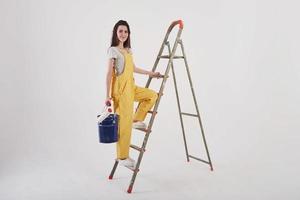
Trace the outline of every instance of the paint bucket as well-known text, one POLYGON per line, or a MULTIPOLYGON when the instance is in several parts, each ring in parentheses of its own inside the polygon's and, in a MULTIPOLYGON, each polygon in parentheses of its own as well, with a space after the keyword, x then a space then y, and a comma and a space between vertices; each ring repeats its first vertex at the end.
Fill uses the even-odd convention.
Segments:
POLYGON ((110 114, 107 118, 100 123, 98 123, 99 141, 101 143, 113 143, 118 141, 118 120, 119 116, 116 114, 110 114))

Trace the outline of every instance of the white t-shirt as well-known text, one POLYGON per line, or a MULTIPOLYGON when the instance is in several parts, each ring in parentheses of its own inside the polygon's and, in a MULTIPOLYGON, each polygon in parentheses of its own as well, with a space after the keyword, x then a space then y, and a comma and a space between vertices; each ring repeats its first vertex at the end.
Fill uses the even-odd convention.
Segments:
MULTIPOLYGON (((125 60, 124 56, 118 48, 113 46, 108 49, 108 58, 111 59, 113 58, 115 61, 115 67, 114 65, 116 72, 116 74, 117 76, 123 73, 125 65, 125 60)), ((129 53, 132 54, 131 48, 130 50, 129 48, 129 53)))

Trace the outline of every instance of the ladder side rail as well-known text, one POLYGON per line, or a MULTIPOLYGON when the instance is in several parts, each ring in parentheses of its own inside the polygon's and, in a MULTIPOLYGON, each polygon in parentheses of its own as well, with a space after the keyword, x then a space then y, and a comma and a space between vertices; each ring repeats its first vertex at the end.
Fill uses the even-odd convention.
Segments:
MULTIPOLYGON (((187 144, 186 139, 184 126, 183 119, 181 113, 182 113, 181 108, 179 97, 179 94, 177 86, 175 71, 173 61, 171 65, 171 66, 173 78, 175 89, 176 96, 178 109, 179 113, 179 117, 180 119, 181 125, 183 136, 184 143, 186 155, 187 160, 189 163, 189 156, 187 144)), ((171 49, 169 44, 168 43, 168 49, 170 55, 171 53, 171 49)))
POLYGON ((181 39, 179 43, 180 44, 183 56, 184 56, 184 60, 185 66, 187 73, 189 81, 191 88, 192 93, 194 102, 196 109, 198 117, 199 124, 201 129, 201 133, 203 138, 203 141, 205 146, 207 157, 209 161, 211 169, 212 171, 213 169, 212 163, 211 161, 209 152, 205 136, 201 118, 200 115, 199 109, 197 103, 197 102, 193 85, 190 72, 189 69, 187 59, 185 53, 183 43, 181 39))
MULTIPOLYGON (((178 20, 173 22, 172 22, 167 31, 165 35, 165 37, 163 41, 159 52, 157 56, 156 60, 152 69, 153 73, 155 71, 159 62, 160 58, 161 54, 162 55, 164 48, 164 46, 168 43, 168 39, 170 34, 174 27, 178 24, 179 26, 179 31, 181 32, 183 28, 183 22, 182 20, 178 20)), ((148 88, 152 79, 152 77, 149 77, 145 87, 148 88)))
MULTIPOLYGON (((160 102, 161 96, 162 96, 165 85, 168 75, 171 65, 174 56, 176 51, 182 30, 183 29, 179 29, 175 42, 173 46, 172 53, 168 63, 167 67, 165 71, 163 80, 159 91, 157 100, 154 107, 153 112, 157 112, 158 106, 160 102)), ((144 152, 142 152, 144 151, 140 152, 138 157, 137 164, 136 164, 134 172, 129 185, 128 192, 130 193, 133 187, 137 174, 139 168, 144 152)), ((145 149, 152 127, 154 120, 154 119, 156 115, 152 115, 148 126, 148 131, 144 138, 143 145, 142 143, 142 148, 145 149)))

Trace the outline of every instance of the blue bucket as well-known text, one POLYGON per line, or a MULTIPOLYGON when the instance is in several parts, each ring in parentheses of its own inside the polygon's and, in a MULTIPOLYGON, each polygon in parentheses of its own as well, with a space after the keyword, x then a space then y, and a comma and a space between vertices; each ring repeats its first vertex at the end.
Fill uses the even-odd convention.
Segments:
POLYGON ((100 123, 98 123, 99 137, 99 142, 102 143, 113 143, 118 141, 118 115, 116 114, 110 114, 107 118, 100 123))

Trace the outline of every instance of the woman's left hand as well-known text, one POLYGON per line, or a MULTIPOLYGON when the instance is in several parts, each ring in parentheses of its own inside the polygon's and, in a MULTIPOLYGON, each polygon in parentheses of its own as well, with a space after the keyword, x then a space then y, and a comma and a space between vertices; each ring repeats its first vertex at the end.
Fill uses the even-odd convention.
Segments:
POLYGON ((151 72, 149 75, 150 77, 155 78, 161 78, 164 76, 159 73, 161 72, 151 72))

